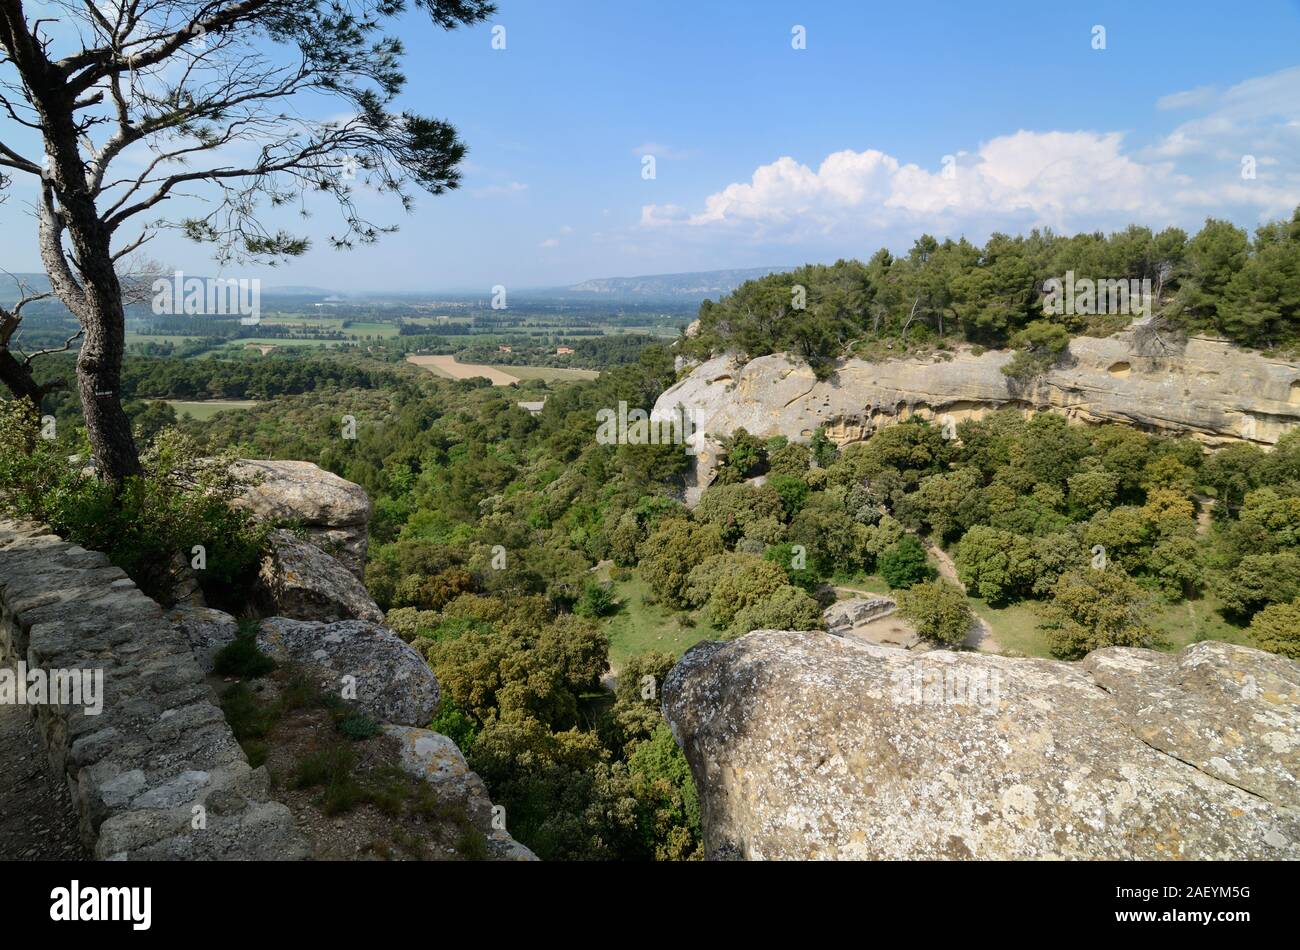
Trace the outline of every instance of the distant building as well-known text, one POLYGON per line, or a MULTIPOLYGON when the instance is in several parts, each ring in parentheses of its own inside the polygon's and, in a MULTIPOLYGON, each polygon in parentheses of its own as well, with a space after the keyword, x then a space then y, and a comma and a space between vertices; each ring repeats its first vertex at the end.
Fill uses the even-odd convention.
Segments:
POLYGON ((573 348, 565 346, 559 346, 556 351, 556 355, 571 355, 575 352, 573 348))
POLYGON ((503 344, 498 346, 499 352, 508 353, 512 353, 512 346, 503 344))
POLYGON ((536 415, 540 413, 545 405, 545 400, 541 401, 522 401, 517 403, 518 407, 525 410, 531 414, 536 415))

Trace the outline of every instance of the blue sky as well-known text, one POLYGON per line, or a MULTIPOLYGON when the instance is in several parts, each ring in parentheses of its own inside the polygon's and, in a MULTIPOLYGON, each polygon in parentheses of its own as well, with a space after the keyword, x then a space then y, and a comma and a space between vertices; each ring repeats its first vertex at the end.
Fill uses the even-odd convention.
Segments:
MULTIPOLYGON (((1140 223, 1194 227, 1209 213, 1249 226, 1300 204, 1300 3, 1290 0, 1249 2, 934 3, 901 5, 868 2, 501 0, 493 23, 443 34, 413 10, 401 22, 410 80, 400 106, 453 121, 471 148, 461 191, 439 198, 420 196, 412 215, 366 197, 367 211, 402 228, 373 247, 339 253, 320 240, 304 258, 273 271, 227 266, 226 274, 262 276, 271 284, 312 284, 341 289, 470 289, 556 285, 588 278, 866 257, 882 244, 903 250, 919 232, 972 237, 1042 225, 1073 231, 1140 223), (506 50, 491 49, 492 24, 506 27, 506 50), (791 48, 793 26, 806 27, 806 49, 791 48), (656 158, 655 179, 642 178, 642 155, 656 158), (1093 49, 1093 27, 1104 26, 1106 50, 1093 49), (1242 178, 1242 157, 1254 157, 1255 178, 1242 178)), ((38 270, 34 228, 12 199, 0 209, 0 251, 11 270, 38 270)), ((192 273, 215 273, 202 249, 165 235, 152 245, 151 257, 192 273)), ((328 232, 334 221, 322 207, 310 228, 328 232)))

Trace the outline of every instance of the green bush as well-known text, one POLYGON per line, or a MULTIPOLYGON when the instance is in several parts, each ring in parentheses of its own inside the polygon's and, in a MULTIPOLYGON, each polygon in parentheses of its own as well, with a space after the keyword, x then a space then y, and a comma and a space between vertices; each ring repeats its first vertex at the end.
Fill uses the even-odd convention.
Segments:
MULTIPOLYGON (((229 474, 233 457, 200 458, 196 443, 172 429, 162 431, 141 457, 144 475, 129 478, 115 487, 67 459, 67 446, 40 438, 37 418, 27 405, 12 401, 0 404, 0 483, 6 488, 0 504, 13 514, 42 521, 65 539, 106 554, 150 596, 168 603, 182 567, 192 563, 196 546, 202 546, 206 564, 196 575, 202 588, 218 602, 258 567, 271 525, 258 522, 251 513, 231 508, 230 503, 249 484, 229 474)), ((81 457, 89 457, 89 447, 82 439, 81 457)))
POLYGON ((618 604, 612 590, 612 584, 593 582, 586 583, 582 594, 574 608, 574 612, 581 616, 594 619, 608 616, 617 610, 618 604))
POLYGON ((878 562, 879 573, 892 589, 906 589, 930 577, 933 570, 928 565, 924 549, 918 540, 912 535, 905 535, 882 553, 878 562))
POLYGON ((339 731, 348 738, 354 741, 360 741, 380 735, 381 727, 373 718, 366 714, 358 711, 353 711, 339 719, 336 724, 339 731))
POLYGON ((953 584, 943 580, 937 580, 918 584, 897 594, 897 599, 900 615, 914 624, 919 634, 927 639, 951 646, 957 646, 964 641, 973 623, 973 615, 963 592, 953 584))
POLYGON ((1300 661, 1300 599, 1290 603, 1280 603, 1269 605, 1258 612, 1253 618, 1248 630, 1249 635, 1259 648, 1300 661))
POLYGON ((213 671, 217 674, 245 678, 254 678, 266 675, 276 668, 275 661, 259 649, 256 642, 257 626, 255 621, 249 622, 241 622, 239 631, 235 639, 215 654, 213 671))
POLYGON ((1146 620, 1150 610, 1150 604, 1139 586, 1118 567, 1103 569, 1085 568, 1064 573, 1054 588, 1052 599, 1044 612, 1049 641, 1053 654, 1063 659, 1077 659, 1094 650, 1112 646, 1151 647, 1160 644, 1160 634, 1146 620))

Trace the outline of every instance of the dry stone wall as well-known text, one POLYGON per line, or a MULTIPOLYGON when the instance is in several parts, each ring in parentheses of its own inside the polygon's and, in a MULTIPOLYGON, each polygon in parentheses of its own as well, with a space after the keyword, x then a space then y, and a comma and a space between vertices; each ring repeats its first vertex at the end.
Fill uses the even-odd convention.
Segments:
POLYGON ((102 671, 102 706, 65 704, 43 703, 29 706, 56 775, 65 776, 78 817, 83 844, 98 859, 296 859, 307 853, 287 807, 271 797, 265 769, 252 769, 210 693, 186 636, 164 616, 163 610, 103 555, 64 541, 37 525, 0 520, 0 660, 13 669, 22 662, 29 671, 102 671))

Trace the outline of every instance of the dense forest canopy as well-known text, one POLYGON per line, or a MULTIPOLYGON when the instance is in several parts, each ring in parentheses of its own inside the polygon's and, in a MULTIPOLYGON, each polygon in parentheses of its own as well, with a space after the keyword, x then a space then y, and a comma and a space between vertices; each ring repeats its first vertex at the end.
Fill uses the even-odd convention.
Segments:
POLYGON ((699 331, 686 345, 698 357, 730 350, 751 358, 782 351, 798 355, 823 374, 837 357, 880 355, 881 345, 899 349, 919 344, 963 341, 982 346, 1013 347, 1050 356, 1058 356, 1073 334, 1109 334, 1127 325, 1134 313, 1048 312, 1043 303, 1051 280, 1066 281, 1067 274, 1091 281, 1148 281, 1155 315, 1177 332, 1218 336, 1242 346, 1263 349, 1290 348, 1300 341, 1300 211, 1289 219, 1263 225, 1253 235, 1226 221, 1211 219, 1192 237, 1176 227, 1157 232, 1135 225, 1113 234, 1085 233, 1068 237, 1037 229, 1022 237, 995 233, 982 247, 966 241, 920 236, 905 256, 880 249, 866 262, 841 260, 832 265, 815 265, 750 281, 722 300, 701 306, 699 331))

